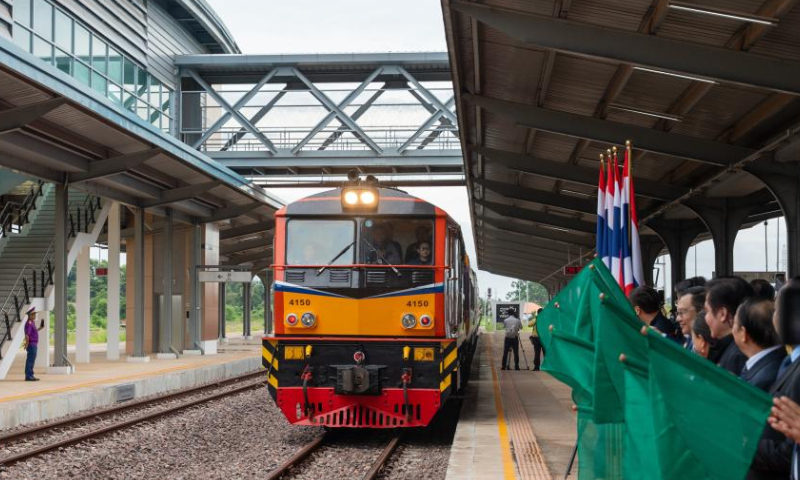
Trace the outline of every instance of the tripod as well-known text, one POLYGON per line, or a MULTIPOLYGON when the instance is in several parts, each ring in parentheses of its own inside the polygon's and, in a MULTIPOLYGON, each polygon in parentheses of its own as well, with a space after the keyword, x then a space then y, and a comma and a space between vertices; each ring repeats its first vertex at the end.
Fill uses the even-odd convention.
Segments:
POLYGON ((518 346, 521 351, 522 351, 522 355, 525 363, 526 370, 530 370, 526 355, 525 350, 522 344, 519 332, 518 330, 517 334, 518 346))

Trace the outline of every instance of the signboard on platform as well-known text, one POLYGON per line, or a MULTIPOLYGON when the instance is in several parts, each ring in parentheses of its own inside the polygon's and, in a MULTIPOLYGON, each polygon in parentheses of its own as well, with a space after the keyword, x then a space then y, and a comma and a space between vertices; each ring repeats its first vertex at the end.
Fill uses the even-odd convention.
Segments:
POLYGON ((520 315, 522 311, 521 302, 493 302, 494 306, 493 311, 496 323, 503 323, 503 321, 511 316, 521 319, 520 315))
POLYGON ((250 283, 252 280, 252 274, 248 271, 202 271, 198 272, 199 282, 243 283, 250 283))
POLYGON ((107 276, 108 274, 108 268, 103 267, 99 267, 95 269, 95 272, 96 276, 107 276))

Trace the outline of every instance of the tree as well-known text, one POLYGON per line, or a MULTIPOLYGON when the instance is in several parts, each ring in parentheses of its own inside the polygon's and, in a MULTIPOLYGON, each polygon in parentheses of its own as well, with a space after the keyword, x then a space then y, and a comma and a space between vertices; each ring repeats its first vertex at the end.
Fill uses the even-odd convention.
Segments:
POLYGON ((518 281, 513 281, 511 287, 513 289, 506 294, 506 300, 511 301, 527 301, 536 303, 544 307, 549 302, 549 295, 546 288, 542 285, 536 282, 532 282, 517 280, 518 281))

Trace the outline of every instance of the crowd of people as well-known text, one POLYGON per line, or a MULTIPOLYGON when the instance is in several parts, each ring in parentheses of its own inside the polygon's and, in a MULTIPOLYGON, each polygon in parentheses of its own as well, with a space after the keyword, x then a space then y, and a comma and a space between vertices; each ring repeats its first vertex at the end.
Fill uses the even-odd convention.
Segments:
POLYGON ((683 347, 712 362, 748 383, 774 396, 774 407, 761 438, 747 478, 763 480, 780 479, 800 480, 800 366, 800 277, 796 277, 787 283, 778 282, 777 289, 768 281, 761 279, 748 282, 738 276, 718 277, 708 281, 702 277, 689 278, 677 284, 675 290, 674 321, 663 313, 663 302, 658 292, 650 287, 642 286, 635 289, 629 294, 629 299, 640 320, 666 337, 680 343, 683 347))

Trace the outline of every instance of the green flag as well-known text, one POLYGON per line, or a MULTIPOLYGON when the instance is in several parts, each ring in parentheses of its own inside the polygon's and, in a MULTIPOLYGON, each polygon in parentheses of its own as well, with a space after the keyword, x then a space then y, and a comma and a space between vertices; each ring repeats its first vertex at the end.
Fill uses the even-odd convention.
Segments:
POLYGON ((670 440, 657 442, 658 456, 672 463, 672 469, 663 468, 665 479, 741 480, 746 476, 770 411, 772 400, 768 394, 748 384, 703 358, 690 353, 673 343, 653 333, 647 336, 650 348, 649 363, 651 402, 658 405, 658 415, 654 416, 658 433, 670 440))

